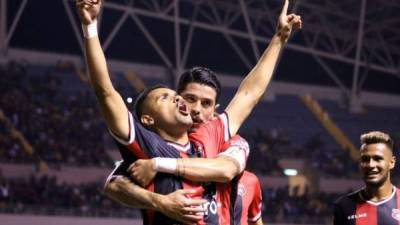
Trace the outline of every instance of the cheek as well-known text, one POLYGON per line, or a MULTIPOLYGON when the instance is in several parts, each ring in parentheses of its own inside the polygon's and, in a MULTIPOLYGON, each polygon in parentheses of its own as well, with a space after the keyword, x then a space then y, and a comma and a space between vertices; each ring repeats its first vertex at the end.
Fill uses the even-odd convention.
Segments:
POLYGON ((172 108, 165 105, 165 106, 160 107, 157 111, 156 114, 158 114, 159 116, 163 115, 161 116, 165 118, 168 117, 172 114, 172 108))
POLYGON ((214 110, 210 109, 203 109, 202 111, 204 112, 202 113, 204 118, 210 120, 212 119, 214 114, 214 110))

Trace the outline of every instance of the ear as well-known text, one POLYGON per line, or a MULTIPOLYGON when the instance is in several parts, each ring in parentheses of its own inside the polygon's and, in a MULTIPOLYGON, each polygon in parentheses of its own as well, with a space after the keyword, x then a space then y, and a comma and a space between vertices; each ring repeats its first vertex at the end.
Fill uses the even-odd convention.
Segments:
POLYGON ((214 117, 216 117, 220 114, 217 112, 217 110, 220 106, 220 104, 216 104, 214 107, 214 117))
POLYGON ((150 126, 154 124, 154 118, 149 115, 145 114, 143 114, 140 119, 141 123, 146 126, 150 126))
POLYGON ((390 161, 390 169, 393 169, 395 167, 396 161, 396 157, 394 156, 393 155, 390 161))

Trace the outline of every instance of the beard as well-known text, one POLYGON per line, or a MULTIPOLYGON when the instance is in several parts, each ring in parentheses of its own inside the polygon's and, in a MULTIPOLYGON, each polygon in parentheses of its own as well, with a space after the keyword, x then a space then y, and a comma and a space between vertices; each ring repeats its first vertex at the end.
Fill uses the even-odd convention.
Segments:
POLYGON ((364 179, 363 179, 365 184, 370 187, 377 188, 381 186, 390 178, 389 173, 390 175, 390 171, 388 171, 378 179, 376 180, 377 179, 372 180, 368 180, 368 179, 364 177, 364 179))

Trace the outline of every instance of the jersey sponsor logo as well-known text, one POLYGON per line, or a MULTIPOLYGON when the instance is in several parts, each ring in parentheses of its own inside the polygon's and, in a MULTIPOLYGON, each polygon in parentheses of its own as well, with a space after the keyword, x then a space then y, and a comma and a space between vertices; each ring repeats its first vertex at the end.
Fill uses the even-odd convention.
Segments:
POLYGON ((368 214, 366 213, 363 213, 359 214, 350 215, 346 218, 349 220, 353 220, 361 218, 366 218, 368 214))
POLYGON ((245 186, 243 185, 245 184, 239 183, 238 188, 237 194, 240 196, 242 196, 242 197, 246 194, 247 190, 245 186))
POLYGON ((400 222, 400 209, 395 208, 393 209, 392 210, 392 217, 396 220, 400 222))
POLYGON ((203 208, 207 209, 207 211, 205 213, 206 216, 210 214, 214 214, 213 215, 217 214, 218 205, 217 204, 215 200, 214 199, 210 201, 203 204, 203 208))
POLYGON ((205 155, 204 146, 200 143, 195 142, 194 144, 196 156, 199 157, 204 157, 205 155))

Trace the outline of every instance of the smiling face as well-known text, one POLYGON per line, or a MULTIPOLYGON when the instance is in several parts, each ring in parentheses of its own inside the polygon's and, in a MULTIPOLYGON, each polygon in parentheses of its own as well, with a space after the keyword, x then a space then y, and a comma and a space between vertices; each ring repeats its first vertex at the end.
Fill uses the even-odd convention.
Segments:
POLYGON ((386 182, 390 182, 390 170, 394 168, 395 164, 395 158, 390 148, 386 144, 382 143, 376 143, 372 144, 363 144, 360 151, 361 155, 359 163, 360 168, 362 175, 363 180, 367 186, 379 187, 386 183, 386 182))
POLYGON ((212 119, 214 115, 216 108, 216 98, 217 94, 215 89, 209 86, 205 85, 196 82, 188 83, 180 94, 186 101, 194 124, 198 124, 206 122, 212 119))
POLYGON ((144 103, 142 107, 142 114, 140 119, 143 124, 154 130, 161 130, 170 131, 171 129, 180 130, 186 130, 190 128, 192 124, 192 120, 185 101, 183 100, 181 96, 177 95, 175 91, 167 88, 158 88, 153 90, 148 94, 144 103))

